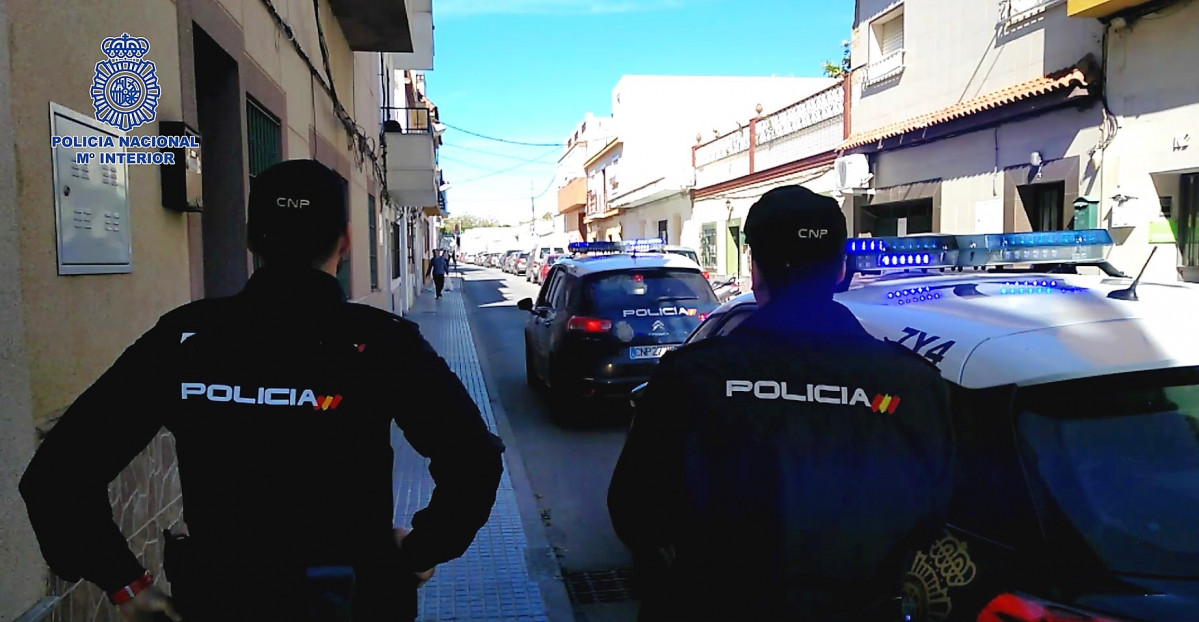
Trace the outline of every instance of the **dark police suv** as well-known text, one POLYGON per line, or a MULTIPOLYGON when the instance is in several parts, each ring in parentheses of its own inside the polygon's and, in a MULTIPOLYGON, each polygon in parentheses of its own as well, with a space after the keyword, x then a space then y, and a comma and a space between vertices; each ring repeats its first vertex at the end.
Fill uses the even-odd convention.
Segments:
POLYGON ((550 391, 552 415, 560 421, 587 397, 627 397, 629 390, 647 379, 662 354, 682 343, 703 318, 718 306, 718 301, 698 264, 688 258, 661 250, 660 240, 578 243, 569 245, 574 256, 551 267, 536 301, 528 298, 518 301, 518 307, 532 314, 525 328, 526 373, 530 386, 550 391))
MULTIPOLYGON (((859 276, 838 298, 874 336, 904 345, 936 364, 951 387, 958 458, 955 497, 944 533, 916 555, 905 582, 904 596, 914 607, 913 622, 1034 622, 1199 621, 1199 327, 1178 322, 1180 310, 1199 308, 1199 288, 1181 283, 1133 283, 1102 261, 1113 242, 1106 230, 1019 234, 859 239, 849 241, 849 265, 859 276), (1079 264, 1102 269, 1107 275, 1076 275, 1079 264)), ((687 342, 728 334, 757 308, 751 292, 730 300, 710 314, 687 342)))

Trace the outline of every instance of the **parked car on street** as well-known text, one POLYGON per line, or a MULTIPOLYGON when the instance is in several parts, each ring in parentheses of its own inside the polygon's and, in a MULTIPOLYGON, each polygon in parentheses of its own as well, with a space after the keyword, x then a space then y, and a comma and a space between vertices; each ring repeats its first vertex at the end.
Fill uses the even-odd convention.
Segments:
POLYGON ((506 251, 502 256, 500 268, 507 273, 513 273, 515 260, 521 252, 519 249, 514 249, 506 251))
POLYGON ((542 266, 544 266, 549 256, 556 254, 562 254, 566 251, 563 247, 552 244, 544 244, 539 242, 530 256, 530 269, 526 276, 526 280, 533 282, 538 282, 536 277, 540 274, 542 266))
POLYGON ((540 284, 544 283, 549 270, 552 266, 562 260, 568 259, 570 255, 564 253, 548 255, 544 261, 533 276, 533 283, 540 284))
POLYGON ((528 270, 530 253, 524 252, 520 252, 513 260, 513 274, 524 276, 528 270))
POLYGON ((549 389, 553 416, 560 422, 569 421, 585 400, 604 397, 624 398, 632 387, 646 380, 662 354, 678 345, 718 303, 708 282, 704 279, 698 265, 683 256, 656 251, 631 253, 623 243, 598 242, 570 244, 572 252, 589 254, 570 258, 551 266, 537 299, 527 298, 519 301, 517 306, 531 314, 525 328, 526 377, 531 387, 549 389))
MULTIPOLYGON (((700 264, 700 259, 698 253, 693 249, 687 247, 675 245, 666 245, 662 248, 665 252, 680 255, 686 257, 694 262, 698 265, 700 264)), ((702 273, 705 279, 710 279, 710 273, 705 270, 702 273)))
MULTIPOLYGON (((1177 283, 1137 283, 1103 261, 1113 241, 1106 229, 977 236, 940 235, 849 240, 849 267, 857 275, 837 297, 874 336, 906 346, 936 365, 950 384, 958 449, 957 479, 950 517, 941 538, 919 551, 907 575, 903 593, 919 621, 1039 621, 1199 620, 1199 341, 1199 326, 1179 320, 1180 310, 1199 308, 1199 287, 1177 283)), ((686 340, 690 343, 731 332, 757 308, 751 292, 720 305, 686 340)))

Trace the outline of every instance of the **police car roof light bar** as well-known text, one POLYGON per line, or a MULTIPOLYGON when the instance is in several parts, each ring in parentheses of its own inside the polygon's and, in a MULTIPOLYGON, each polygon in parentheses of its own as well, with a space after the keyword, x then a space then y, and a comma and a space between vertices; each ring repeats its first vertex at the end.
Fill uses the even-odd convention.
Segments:
POLYGON ((610 253, 617 252, 623 252, 624 248, 621 242, 595 241, 597 242, 573 242, 568 245, 568 251, 572 253, 597 253, 606 252, 610 253))
POLYGON ((851 238, 846 242, 847 274, 837 291, 846 291, 854 275, 866 272, 903 271, 915 269, 975 268, 1004 266, 1018 264, 1049 264, 1096 265, 1110 275, 1114 275, 1105 258, 1106 251, 1113 243, 1110 233, 1103 229, 1041 232, 964 235, 926 235, 872 238, 851 238))
POLYGON ((660 238, 648 238, 623 241, 574 242, 568 245, 568 252, 582 254, 621 253, 643 253, 662 252, 664 248, 664 241, 660 238))
POLYGON ((961 236, 961 248, 970 250, 961 252, 960 267, 992 267, 1019 264, 1077 264, 1101 262, 1105 259, 1107 248, 1114 244, 1107 229, 1014 233, 961 236))
POLYGON ((957 237, 950 235, 871 238, 853 238, 847 241, 847 272, 851 274, 870 271, 891 270, 903 270, 915 268, 948 268, 956 266, 957 246, 957 237))
POLYGON ((625 241, 624 243, 627 251, 635 253, 660 252, 664 251, 664 241, 660 238, 644 238, 625 241))

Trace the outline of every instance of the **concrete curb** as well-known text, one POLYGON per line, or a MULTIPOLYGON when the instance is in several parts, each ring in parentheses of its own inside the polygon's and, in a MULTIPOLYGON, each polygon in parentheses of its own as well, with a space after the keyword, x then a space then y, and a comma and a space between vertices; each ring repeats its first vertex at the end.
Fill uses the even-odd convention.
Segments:
MULTIPOLYGON (((542 593, 546 614, 551 622, 574 622, 575 614, 554 551, 545 533, 532 487, 506 413, 503 408, 489 357, 479 355, 478 359, 491 404, 491 409, 500 435, 506 445, 505 460, 516 497, 519 513, 529 547, 526 556, 531 579, 535 581, 542 593)), ((470 304, 464 276, 454 277, 465 304, 470 304)), ((486 353, 472 321, 471 335, 477 353, 486 353)), ((469 323, 471 315, 468 310, 467 317, 469 323)))

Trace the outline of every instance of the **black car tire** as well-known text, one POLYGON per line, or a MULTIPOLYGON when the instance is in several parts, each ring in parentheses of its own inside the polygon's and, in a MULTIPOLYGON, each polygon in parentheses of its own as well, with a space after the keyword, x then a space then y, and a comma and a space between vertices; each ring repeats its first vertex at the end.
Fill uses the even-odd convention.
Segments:
POLYGON ((571 409, 570 394, 565 381, 560 374, 554 374, 555 366, 551 360, 550 368, 551 373, 547 399, 551 418, 554 423, 561 427, 567 427, 573 420, 570 414, 571 409))
POLYGON ((537 375, 535 365, 533 359, 533 352, 526 341, 525 348, 525 359, 526 377, 527 385, 536 392, 541 393, 546 389, 545 384, 537 375))

